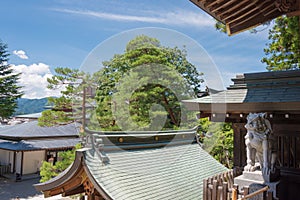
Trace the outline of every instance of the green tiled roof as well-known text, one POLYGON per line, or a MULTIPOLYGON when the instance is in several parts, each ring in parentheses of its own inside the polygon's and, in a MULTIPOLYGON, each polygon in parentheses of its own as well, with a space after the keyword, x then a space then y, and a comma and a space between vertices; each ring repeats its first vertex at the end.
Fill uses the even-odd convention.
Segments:
MULTIPOLYGON (((65 191, 64 185, 71 180, 76 179, 76 174, 82 167, 97 191, 102 195, 104 199, 124 200, 161 199, 202 199, 202 185, 204 179, 228 170, 205 151, 201 147, 197 142, 196 131, 196 126, 194 129, 151 132, 136 131, 132 132, 107 132, 87 131, 87 135, 83 143, 85 148, 77 150, 75 160, 72 166, 56 178, 44 183, 36 184, 36 189, 42 191, 51 196, 51 191, 58 195, 59 188, 65 191), (122 138, 122 142, 116 142, 116 138, 122 138)), ((83 187, 78 185, 66 193, 73 194, 77 192, 76 188, 83 187)))
POLYGON ((214 175, 218 173, 228 170, 213 158, 196 143, 191 144, 145 149, 109 152, 106 154, 109 159, 109 163, 103 165, 97 154, 92 150, 83 151, 84 157, 84 162, 89 172, 100 187, 113 199, 122 199, 126 200, 141 199, 202 199, 202 185, 203 179, 214 175))

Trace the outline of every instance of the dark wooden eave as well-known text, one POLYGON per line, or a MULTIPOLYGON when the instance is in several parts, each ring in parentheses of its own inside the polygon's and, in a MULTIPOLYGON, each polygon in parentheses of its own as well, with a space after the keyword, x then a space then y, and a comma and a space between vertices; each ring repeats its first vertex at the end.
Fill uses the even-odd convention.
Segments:
POLYGON ((63 172, 56 177, 44 183, 40 183, 33 185, 36 189, 43 192, 45 197, 49 197, 61 194, 63 196, 67 196, 74 195, 82 193, 89 195, 98 196, 98 199, 105 199, 109 200, 111 199, 99 185, 97 185, 93 177, 86 168, 86 167, 83 161, 83 156, 82 151, 84 151, 87 149, 76 150, 76 155, 75 160, 72 165, 63 172))
POLYGON ((300 0, 189 0, 197 6, 219 21, 226 25, 227 33, 230 35, 249 29, 262 24, 282 15, 286 15, 293 16, 299 15, 299 10, 300 0))

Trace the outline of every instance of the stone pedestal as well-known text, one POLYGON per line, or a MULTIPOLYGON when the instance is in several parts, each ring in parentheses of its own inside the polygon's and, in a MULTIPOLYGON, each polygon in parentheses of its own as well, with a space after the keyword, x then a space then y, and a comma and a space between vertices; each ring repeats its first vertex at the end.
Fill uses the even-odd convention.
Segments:
POLYGON ((239 185, 239 188, 243 188, 244 186, 248 186, 253 183, 260 184, 264 184, 264 180, 261 171, 248 172, 244 171, 242 175, 239 176, 234 178, 234 183, 239 185))
POLYGON ((274 199, 277 199, 277 195, 278 195, 276 191, 278 191, 279 183, 280 183, 279 181, 275 182, 265 182, 261 171, 248 172, 244 171, 243 174, 235 178, 234 179, 234 183, 239 185, 240 190, 241 189, 245 186, 249 186, 249 190, 253 193, 252 189, 254 190, 261 189, 257 186, 261 186, 261 188, 265 186, 269 186, 270 190, 274 193, 273 194, 274 199))

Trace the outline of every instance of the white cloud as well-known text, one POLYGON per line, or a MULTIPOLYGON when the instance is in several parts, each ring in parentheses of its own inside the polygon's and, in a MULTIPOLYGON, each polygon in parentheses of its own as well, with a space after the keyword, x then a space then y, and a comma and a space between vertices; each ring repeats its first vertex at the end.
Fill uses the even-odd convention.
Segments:
POLYGON ((22 59, 28 59, 28 57, 25 52, 26 51, 20 50, 14 50, 13 53, 15 55, 22 59))
POLYGON ((60 9, 55 9, 55 11, 72 14, 83 15, 108 20, 114 21, 131 22, 155 23, 170 25, 184 26, 199 27, 210 27, 216 23, 213 18, 199 12, 195 12, 184 10, 179 10, 172 12, 160 12, 152 13, 148 16, 134 15, 118 14, 103 12, 98 11, 98 12, 93 11, 89 10, 82 10, 60 9))
POLYGON ((27 98, 31 99, 36 98, 40 98, 52 96, 58 96, 60 95, 60 91, 47 89, 47 78, 51 78, 53 75, 50 70, 49 66, 43 63, 36 63, 38 64, 24 65, 25 64, 17 65, 12 65, 12 67, 16 73, 21 73, 19 81, 19 85, 23 86, 22 90, 25 94, 24 93, 23 98, 27 98))

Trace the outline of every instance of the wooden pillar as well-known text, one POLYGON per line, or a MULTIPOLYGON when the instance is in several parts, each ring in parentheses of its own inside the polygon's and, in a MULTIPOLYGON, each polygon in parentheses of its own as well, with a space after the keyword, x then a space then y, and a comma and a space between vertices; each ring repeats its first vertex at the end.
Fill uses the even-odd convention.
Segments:
POLYGON ((13 158, 13 171, 11 172, 15 173, 16 171, 16 151, 14 151, 13 158))
POLYGON ((244 123, 233 123, 232 126, 234 133, 234 150, 233 154, 234 158, 233 157, 234 167, 238 169, 238 170, 243 168, 246 164, 246 151, 245 140, 244 138, 246 134, 246 130, 244 126, 246 124, 244 123))
POLYGON ((92 193, 88 195, 88 200, 95 200, 95 196, 94 193, 92 193))
POLYGON ((22 177, 23 173, 23 169, 24 155, 24 151, 22 151, 21 154, 21 165, 20 174, 22 177))

